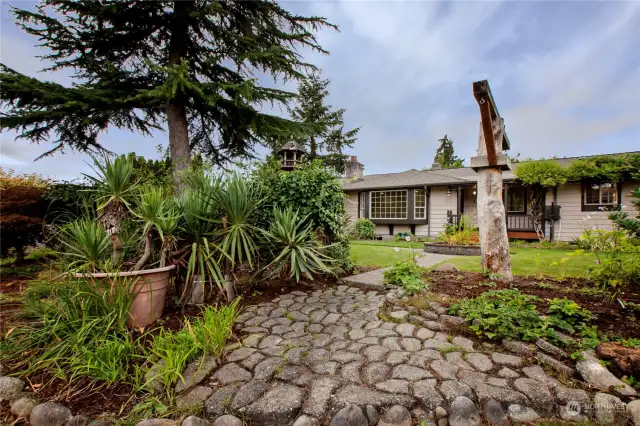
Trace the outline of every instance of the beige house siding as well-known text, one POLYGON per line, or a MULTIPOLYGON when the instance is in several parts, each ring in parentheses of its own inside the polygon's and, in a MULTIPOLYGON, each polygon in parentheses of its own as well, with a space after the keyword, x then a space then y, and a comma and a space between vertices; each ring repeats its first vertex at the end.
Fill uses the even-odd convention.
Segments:
MULTIPOLYGON (((608 212, 602 211, 583 212, 581 209, 581 184, 577 183, 572 183, 559 186, 557 192, 557 202, 561 206, 560 213, 561 219, 555 223, 554 237, 554 241, 571 241, 581 235, 585 229, 598 229, 611 230, 612 226, 611 221, 607 218, 608 212)), ((631 191, 640 183, 629 181, 623 183, 621 203, 625 212, 633 213, 634 209, 630 195, 631 191)), ((547 204, 551 204, 553 200, 553 193, 551 189, 547 195, 547 204)), ((547 226, 547 236, 549 235, 547 226)))
POLYGON ((345 209, 348 217, 349 225, 353 224, 358 218, 358 191, 353 191, 345 193, 344 204, 345 209))
POLYGON ((425 224, 426 225, 416 225, 415 230, 415 235, 418 236, 429 236, 429 226, 425 224))
POLYGON ((443 232, 447 223, 447 211, 451 210, 455 213, 457 206, 455 193, 453 192, 449 195, 447 195, 448 186, 439 186, 431 188, 429 219, 431 223, 431 237, 438 233, 443 232))

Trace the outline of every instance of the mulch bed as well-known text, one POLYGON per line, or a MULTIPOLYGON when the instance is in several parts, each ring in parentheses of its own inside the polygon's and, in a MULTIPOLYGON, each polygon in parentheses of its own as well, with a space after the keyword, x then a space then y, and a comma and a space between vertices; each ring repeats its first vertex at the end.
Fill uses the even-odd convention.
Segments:
POLYGON ((580 289, 594 289, 593 284, 583 279, 571 278, 557 281, 551 280, 542 280, 531 277, 516 277, 510 282, 499 280, 493 280, 480 273, 464 272, 433 272, 429 275, 430 286, 429 290, 434 293, 443 294, 458 299, 475 297, 489 290, 512 289, 519 289, 522 293, 539 296, 543 300, 538 306, 540 312, 545 313, 548 306, 546 299, 561 298, 567 297, 597 315, 597 319, 593 322, 602 332, 609 333, 627 338, 640 338, 639 313, 629 309, 623 309, 617 299, 627 302, 640 303, 640 289, 627 288, 614 297, 610 295, 589 295, 578 293, 580 289), (496 286, 486 286, 490 282, 494 282, 496 286), (542 288, 548 286, 553 288, 542 288))

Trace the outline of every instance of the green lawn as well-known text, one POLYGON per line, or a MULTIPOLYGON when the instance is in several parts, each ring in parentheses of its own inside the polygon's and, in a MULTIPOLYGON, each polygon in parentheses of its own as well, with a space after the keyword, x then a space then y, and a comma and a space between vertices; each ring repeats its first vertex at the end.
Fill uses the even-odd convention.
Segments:
MULTIPOLYGON (((397 252, 393 250, 393 247, 385 246, 379 246, 368 244, 355 244, 352 241, 351 248, 351 259, 356 265, 367 266, 375 266, 381 268, 393 265, 398 262, 411 259, 412 255, 412 250, 402 249, 397 252)), ((417 248, 415 251, 416 255, 420 255, 420 251, 417 248)))
MULTIPOLYGON (((584 277, 586 272, 587 267, 594 264, 596 260, 595 254, 591 253, 587 253, 577 256, 568 256, 572 251, 567 250, 545 249, 511 248, 511 256, 513 273, 516 275, 534 275, 541 274, 556 277, 561 276, 584 277), (558 262, 565 257, 569 257, 567 261, 559 266, 553 266, 552 262, 558 262)), ((480 260, 480 256, 460 256, 449 260, 448 263, 453 263, 461 269, 466 271, 481 272, 480 260)))
POLYGON ((352 246, 361 245, 376 246, 391 247, 418 248, 422 249, 424 246, 424 242, 416 242, 414 241, 410 242, 404 241, 392 241, 370 240, 351 240, 350 242, 352 246))

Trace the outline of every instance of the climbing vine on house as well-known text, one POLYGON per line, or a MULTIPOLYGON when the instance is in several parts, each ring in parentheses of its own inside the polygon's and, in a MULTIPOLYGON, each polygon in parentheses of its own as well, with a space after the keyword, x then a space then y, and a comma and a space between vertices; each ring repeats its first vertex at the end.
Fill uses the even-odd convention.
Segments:
POLYGON ((519 164, 515 171, 516 177, 529 187, 528 195, 531 207, 528 213, 532 219, 535 231, 540 241, 544 240, 544 196, 547 188, 556 186, 567 182, 566 170, 553 160, 537 160, 519 164))
MULTIPOLYGON (((530 214, 539 239, 543 240, 544 218, 544 196, 546 188, 553 187, 568 182, 578 182, 588 180, 597 180, 615 182, 631 178, 640 179, 640 154, 627 154, 618 156, 610 156, 604 155, 578 159, 570 162, 565 168, 552 159, 535 160, 519 163, 515 171, 515 176, 529 188, 529 200, 531 205, 530 214)), ((629 219, 627 215, 613 215, 612 221, 629 219)), ((636 194, 640 191, 636 188, 636 194)))

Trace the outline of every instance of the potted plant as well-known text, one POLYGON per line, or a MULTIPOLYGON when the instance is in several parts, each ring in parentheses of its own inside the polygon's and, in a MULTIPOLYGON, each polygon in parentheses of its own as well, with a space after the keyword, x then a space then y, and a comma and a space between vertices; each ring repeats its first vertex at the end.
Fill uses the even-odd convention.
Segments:
POLYGON ((94 160, 97 177, 87 176, 97 187, 97 220, 85 218, 70 223, 62 228, 60 241, 64 248, 67 259, 71 259, 69 265, 76 277, 88 279, 96 285, 112 288, 127 285, 133 297, 129 313, 128 326, 145 327, 161 317, 171 272, 176 265, 166 265, 175 241, 175 231, 177 227, 178 213, 172 200, 161 188, 149 187, 140 187, 133 180, 133 161, 123 155, 113 159, 106 157, 103 163, 94 160), (159 266, 146 269, 153 255, 155 234, 159 236, 161 243, 159 266), (137 236, 141 236, 145 246, 139 258, 133 263, 132 258, 137 252, 134 244, 127 244, 137 236), (134 237, 123 240, 122 233, 124 219, 134 219, 128 223, 134 237), (110 244, 112 256, 106 257, 110 244))

